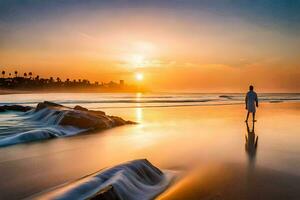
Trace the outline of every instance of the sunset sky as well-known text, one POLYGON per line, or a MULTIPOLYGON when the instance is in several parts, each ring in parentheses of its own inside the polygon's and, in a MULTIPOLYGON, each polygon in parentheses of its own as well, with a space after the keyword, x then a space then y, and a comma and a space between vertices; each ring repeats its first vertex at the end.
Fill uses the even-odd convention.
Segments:
POLYGON ((21 73, 31 71, 36 75, 47 77, 76 78, 85 78, 94 81, 116 81, 123 79, 127 82, 132 83, 136 82, 136 74, 143 75, 142 81, 152 89, 156 91, 217 92, 241 92, 247 90, 249 84, 254 84, 259 92, 300 92, 300 0, 225 0, 221 1, 203 0, 179 0, 175 1, 149 0, 123 0, 117 1, 101 0, 0 0, 0 70, 11 71, 17 70, 21 73))

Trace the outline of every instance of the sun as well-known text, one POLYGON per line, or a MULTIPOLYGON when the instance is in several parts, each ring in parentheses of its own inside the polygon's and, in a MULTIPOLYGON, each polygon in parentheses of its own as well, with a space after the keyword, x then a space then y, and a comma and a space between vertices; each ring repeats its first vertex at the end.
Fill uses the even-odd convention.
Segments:
POLYGON ((136 72, 135 77, 137 81, 142 81, 144 79, 144 75, 141 73, 137 73, 136 72))

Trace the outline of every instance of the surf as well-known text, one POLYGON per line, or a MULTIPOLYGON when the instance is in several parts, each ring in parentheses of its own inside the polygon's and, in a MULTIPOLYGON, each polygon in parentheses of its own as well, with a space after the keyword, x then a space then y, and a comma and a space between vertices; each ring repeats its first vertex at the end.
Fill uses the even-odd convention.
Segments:
MULTIPOLYGON (((25 109, 22 112, 22 106, 18 106, 18 109, 15 114, 15 119, 12 117, 6 121, 11 121, 15 120, 15 124, 13 123, 5 128, 6 130, 1 131, 0 146, 5 146, 22 143, 30 142, 55 138, 73 136, 87 131, 107 129, 126 124, 133 124, 134 122, 123 120, 122 118, 115 116, 109 116, 104 113, 105 112, 89 110, 80 106, 77 106, 73 108, 67 107, 54 103, 46 101, 38 104, 35 108, 25 109)), ((6 111, 12 112, 16 106, 1 106, 6 111)), ((5 123, 5 120, 1 121, 5 123)))

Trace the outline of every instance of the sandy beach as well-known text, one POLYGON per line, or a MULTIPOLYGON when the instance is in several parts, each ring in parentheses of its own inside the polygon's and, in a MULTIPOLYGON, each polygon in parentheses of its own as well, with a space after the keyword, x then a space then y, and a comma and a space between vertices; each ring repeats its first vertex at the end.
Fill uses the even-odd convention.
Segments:
POLYGON ((158 199, 267 199, 296 199, 300 196, 296 189, 300 182, 299 141, 300 137, 297 125, 300 111, 300 103, 262 103, 259 109, 255 132, 259 139, 254 159, 245 150, 245 137, 248 133, 244 120, 245 112, 243 105, 148 108, 105 109, 106 113, 139 122, 139 125, 131 125, 110 129, 97 134, 81 135, 69 138, 51 140, 27 144, 21 144, 0 149, 0 195, 2 199, 16 199, 25 198, 61 184, 81 177, 98 170, 131 160, 142 158, 146 158, 157 167, 175 171, 178 175, 177 181, 158 199))

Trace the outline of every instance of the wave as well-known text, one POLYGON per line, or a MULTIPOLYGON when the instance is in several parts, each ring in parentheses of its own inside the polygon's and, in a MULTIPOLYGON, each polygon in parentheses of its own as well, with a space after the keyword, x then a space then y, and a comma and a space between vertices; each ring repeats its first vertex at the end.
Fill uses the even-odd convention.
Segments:
MULTIPOLYGON (((150 100, 142 100, 144 99, 136 100, 128 100, 125 99, 121 100, 83 100, 65 101, 55 101, 56 103, 61 104, 81 104, 100 103, 105 103, 103 104, 109 103, 113 103, 111 104, 118 103, 180 103, 199 102, 206 102, 215 100, 213 99, 183 99, 165 100, 156 100, 158 99, 150 100)), ((19 102, 18 104, 23 105, 40 103, 38 102, 19 102)), ((0 103, 3 105, 9 105, 14 103, 0 103)))
POLYGON ((50 139, 59 137, 70 136, 78 134, 85 131, 84 129, 80 129, 73 127, 67 127, 59 126, 57 127, 43 127, 32 130, 27 131, 13 134, 4 138, 0 139, 0 147, 16 144, 17 144, 36 141, 41 140, 50 139))
POLYGON ((64 112, 56 111, 58 110, 54 110, 47 108, 45 108, 37 111, 33 109, 24 113, 19 113, 17 117, 22 117, 19 121, 21 125, 20 127, 12 128, 12 130, 7 130, 8 133, 4 132, 0 135, 8 135, 5 137, 0 139, 0 147, 5 146, 22 143, 48 139, 74 135, 86 131, 86 129, 82 129, 77 127, 69 126, 63 126, 59 125, 60 121, 64 116, 64 112), (25 130, 22 129, 22 125, 23 126, 25 130))
MULTIPOLYGON (((0 130, 0 146, 4 146, 34 141, 75 135, 86 131, 106 129, 127 124, 133 124, 133 122, 122 120, 124 119, 118 117, 105 115, 105 113, 101 111, 94 111, 78 106, 77 105, 74 109, 50 102, 46 102, 42 103, 39 103, 35 109, 32 109, 23 113, 19 113, 3 122, 3 124, 8 124, 11 122, 16 122, 11 125, 2 126, 0 130)), ((8 106, 9 109, 13 108, 8 106)))
POLYGON ((239 105, 243 103, 239 102, 225 103, 219 102, 221 103, 210 103, 202 104, 204 103, 198 104, 176 104, 154 105, 148 105, 130 106, 109 106, 93 107, 93 109, 109 109, 126 108, 156 108, 173 107, 185 107, 202 106, 215 106, 232 105, 239 105))
POLYGON ((153 199, 167 188, 174 178, 174 172, 168 171, 162 171, 154 166, 147 159, 140 159, 121 164, 105 170, 102 170, 93 174, 82 178, 76 181, 54 188, 52 191, 43 193, 35 196, 34 199, 53 199, 57 200, 82 199, 101 199, 124 200, 144 200, 153 199))
MULTIPOLYGON (((57 99, 53 102, 64 105, 79 104, 83 105, 96 104, 113 104, 111 105, 120 104, 129 104, 127 105, 136 104, 154 104, 158 105, 169 104, 178 104, 182 105, 186 104, 197 103, 201 104, 209 102, 216 103, 220 103, 224 102, 229 103, 240 103, 244 102, 244 95, 240 94, 223 94, 219 95, 215 94, 214 95, 210 94, 180 95, 161 95, 163 96, 155 95, 147 95, 147 94, 139 96, 133 95, 132 96, 126 95, 127 96, 119 95, 106 95, 100 96, 96 94, 90 98, 83 98, 83 99, 79 96, 74 96, 74 99, 70 100, 66 99, 57 99)), ((300 101, 300 97, 299 94, 262 94, 258 97, 261 102, 279 101, 300 101)), ((10 102, 4 103, 3 101, 0 105, 10 105, 16 103, 22 105, 31 105, 39 103, 39 101, 25 100, 27 101, 10 102)))

